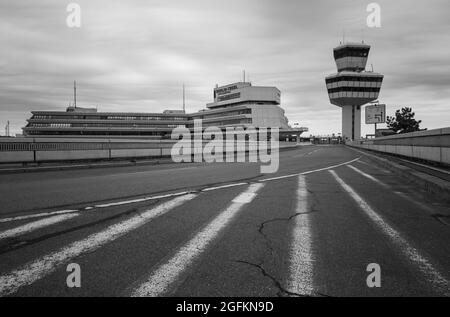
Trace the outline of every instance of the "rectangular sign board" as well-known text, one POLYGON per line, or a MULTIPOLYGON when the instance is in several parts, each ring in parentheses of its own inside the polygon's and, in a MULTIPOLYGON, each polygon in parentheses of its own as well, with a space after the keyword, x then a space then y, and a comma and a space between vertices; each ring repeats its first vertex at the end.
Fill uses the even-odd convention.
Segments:
POLYGON ((368 124, 385 123, 386 121, 386 105, 384 104, 378 104, 374 105, 370 105, 366 107, 365 108, 365 123, 368 124))

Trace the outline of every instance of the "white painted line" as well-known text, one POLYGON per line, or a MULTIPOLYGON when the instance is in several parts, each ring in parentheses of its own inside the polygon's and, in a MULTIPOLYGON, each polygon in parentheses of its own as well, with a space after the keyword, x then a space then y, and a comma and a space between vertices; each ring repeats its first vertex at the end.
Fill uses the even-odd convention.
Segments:
POLYGON ((74 258, 84 253, 91 252, 112 241, 142 226, 155 218, 160 216, 196 197, 193 193, 172 199, 127 220, 113 225, 102 231, 91 235, 84 239, 74 242, 66 247, 37 259, 7 274, 0 276, 0 296, 4 296, 10 294, 15 293, 20 287, 31 284, 53 272, 60 266, 70 261, 74 258))
MULTIPOLYGON (((176 281, 183 272, 207 249, 210 244, 218 235, 232 220, 247 202, 233 202, 213 220, 199 232, 186 244, 179 249, 172 258, 160 266, 136 289, 132 292, 132 296, 138 297, 145 296, 160 296, 166 292, 171 284, 176 281)), ((243 194, 256 194, 265 184, 256 183, 251 185, 243 194)))
POLYGON ((20 235, 34 231, 54 224, 71 219, 79 215, 79 213, 69 213, 71 214, 66 214, 53 216, 29 223, 15 228, 0 232, 0 240, 3 239, 16 237, 20 235))
POLYGON ((297 174, 290 174, 282 176, 270 178, 266 178, 266 179, 259 180, 259 182, 263 182, 277 180, 289 178, 296 177, 301 174, 295 173, 297 174))
POLYGON ((351 168, 353 170, 363 176, 371 180, 381 186, 385 188, 391 188, 386 184, 384 183, 372 176, 366 173, 351 165, 347 165, 347 167, 351 168))
POLYGON ((142 202, 146 201, 159 199, 172 197, 177 196, 185 195, 189 193, 190 192, 185 191, 181 192, 163 195, 155 196, 148 197, 130 200, 122 201, 111 203, 95 205, 95 208, 103 208, 117 206, 134 203, 142 202))
MULTIPOLYGON (((397 194, 397 195, 402 197, 402 198, 411 202, 430 213, 435 213, 433 209, 425 204, 417 200, 413 197, 409 196, 405 193, 397 191, 393 191, 393 193, 397 194)), ((382 182, 376 178, 366 173, 351 165, 346 166, 350 168, 361 175, 373 181, 379 185, 386 189, 391 189, 390 186, 382 182)))
POLYGON ((299 173, 286 175, 277 177, 262 179, 263 180, 259 180, 259 182, 263 182, 277 180, 289 178, 296 177, 300 175, 305 175, 313 173, 327 170, 339 167, 345 165, 350 164, 359 160, 362 157, 358 157, 358 158, 342 163, 335 165, 330 166, 323 168, 317 169, 299 173))
MULTIPOLYGON (((256 197, 256 193, 254 192, 247 192, 249 191, 242 193, 233 199, 232 202, 236 203, 245 204, 249 203, 256 197)), ((262 184, 257 184, 260 185, 262 184)))
POLYGON ((423 275, 426 281, 433 285, 433 289, 444 296, 450 296, 450 282, 444 278, 444 276, 431 264, 429 260, 413 247, 401 235, 401 234, 394 229, 379 215, 364 200, 332 170, 330 172, 341 186, 352 198, 365 213, 376 225, 391 241, 411 263, 415 265, 423 275))
POLYGON ((373 168, 377 169, 387 174, 391 174, 391 172, 385 169, 383 169, 378 166, 374 164, 372 165, 362 160, 358 160, 360 161, 357 161, 357 163, 360 163, 370 167, 373 168))
POLYGON ((304 175, 300 175, 298 181, 296 213, 302 214, 295 217, 295 221, 291 240, 289 260, 289 275, 288 290, 293 293, 305 295, 312 295, 314 291, 313 288, 313 268, 314 258, 312 248, 312 239, 310 219, 308 212, 307 189, 304 175))
POLYGON ((44 217, 48 216, 64 214, 78 212, 78 210, 63 210, 59 211, 49 212, 43 213, 39 213, 22 216, 11 217, 7 218, 0 219, 0 223, 23 220, 35 218, 44 217))
POLYGON ((205 192, 214 190, 227 188, 232 187, 246 185, 248 185, 248 183, 241 182, 243 183, 236 183, 224 185, 215 187, 211 187, 203 189, 202 191, 205 192))
POLYGON ((116 202, 112 203, 104 204, 95 205, 95 208, 104 208, 109 207, 118 206, 126 204, 136 203, 141 202, 148 200, 149 199, 143 198, 138 199, 131 200, 116 202))
POLYGON ((358 158, 342 163, 334 165, 319 169, 309 171, 301 173, 299 174, 304 175, 306 175, 311 173, 320 172, 318 171, 323 171, 335 168, 349 164, 350 164, 359 160, 362 157, 358 157, 358 158))

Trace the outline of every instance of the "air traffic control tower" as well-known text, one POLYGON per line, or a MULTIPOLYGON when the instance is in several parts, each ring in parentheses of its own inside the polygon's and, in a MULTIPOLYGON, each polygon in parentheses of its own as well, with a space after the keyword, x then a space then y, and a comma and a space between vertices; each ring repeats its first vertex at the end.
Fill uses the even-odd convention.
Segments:
POLYGON ((334 48, 334 57, 337 67, 338 73, 326 77, 326 84, 330 101, 333 104, 342 108, 342 135, 344 141, 359 139, 361 136, 361 106, 378 98, 383 78, 383 74, 365 71, 370 46, 365 44, 347 43, 334 48))

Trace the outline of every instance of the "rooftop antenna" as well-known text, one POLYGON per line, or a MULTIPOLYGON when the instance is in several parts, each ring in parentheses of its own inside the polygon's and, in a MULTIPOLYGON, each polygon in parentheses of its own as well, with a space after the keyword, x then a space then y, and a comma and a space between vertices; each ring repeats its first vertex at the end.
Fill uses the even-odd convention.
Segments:
POLYGON ((76 109, 76 81, 74 81, 74 106, 76 109))
POLYGON ((185 112, 185 85, 183 82, 183 112, 185 112))
POLYGON ((9 137, 10 135, 10 121, 8 120, 6 125, 5 128, 5 136, 9 137))

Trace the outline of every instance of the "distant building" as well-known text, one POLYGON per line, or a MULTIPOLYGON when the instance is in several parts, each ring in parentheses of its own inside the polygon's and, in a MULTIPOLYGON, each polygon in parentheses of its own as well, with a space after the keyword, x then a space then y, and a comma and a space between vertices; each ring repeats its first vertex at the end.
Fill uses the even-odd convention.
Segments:
POLYGON ((69 107, 64 111, 32 111, 32 115, 27 124, 23 129, 24 135, 32 137, 54 136, 95 137, 138 137, 159 139, 164 138, 169 138, 173 129, 179 126, 193 128, 195 119, 202 119, 202 127, 216 126, 224 130, 227 127, 243 127, 252 126, 256 128, 265 127, 272 128, 276 127, 280 129, 280 138, 289 139, 294 136, 298 136, 308 128, 291 128, 283 110, 280 106, 281 92, 275 87, 267 87, 253 86, 247 82, 239 82, 234 84, 218 87, 213 90, 214 102, 206 105, 207 109, 195 113, 187 114, 182 110, 168 110, 158 113, 98 112, 96 108, 89 108, 69 107))
POLYGON ((369 45, 363 44, 347 43, 334 48, 334 60, 335 58, 338 73, 326 77, 326 84, 330 101, 333 104, 342 108, 342 135, 344 140, 353 140, 361 138, 361 106, 378 98, 384 75, 378 73, 365 71, 368 56, 370 49, 369 45))

